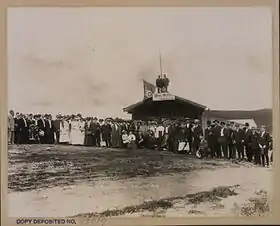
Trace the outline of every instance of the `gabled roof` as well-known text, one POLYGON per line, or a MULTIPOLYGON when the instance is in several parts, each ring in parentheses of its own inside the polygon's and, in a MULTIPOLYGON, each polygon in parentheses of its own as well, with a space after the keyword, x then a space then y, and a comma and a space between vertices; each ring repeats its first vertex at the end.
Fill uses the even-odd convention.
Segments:
MULTIPOLYGON (((145 99, 136 103, 125 108, 123 108, 123 111, 128 112, 134 111, 133 110, 133 109, 147 102, 148 101, 152 100, 152 97, 145 99)), ((181 97, 177 96, 175 96, 175 100, 178 100, 195 106, 199 108, 206 109, 207 107, 203 105, 197 103, 181 97)))

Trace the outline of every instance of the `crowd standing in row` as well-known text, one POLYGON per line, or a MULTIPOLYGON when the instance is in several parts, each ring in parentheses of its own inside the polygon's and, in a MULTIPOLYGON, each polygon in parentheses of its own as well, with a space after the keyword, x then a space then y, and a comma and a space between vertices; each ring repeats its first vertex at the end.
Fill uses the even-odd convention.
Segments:
POLYGON ((203 131, 200 121, 187 119, 148 121, 128 121, 110 118, 104 119, 99 119, 91 117, 83 118, 81 114, 73 115, 57 115, 55 120, 50 114, 41 115, 25 114, 15 113, 11 110, 8 117, 8 140, 9 144, 28 144, 32 143, 49 144, 64 144, 81 145, 97 147, 102 146, 116 148, 142 148, 162 150, 168 150, 173 152, 190 153, 194 154, 199 150, 203 149, 205 153, 205 157, 246 160, 262 166, 269 165, 268 151, 272 148, 272 138, 263 125, 260 129, 254 128, 250 128, 247 122, 244 127, 232 122, 228 123, 216 121, 207 121, 207 128, 203 131), (179 147, 182 142, 184 147, 179 147))

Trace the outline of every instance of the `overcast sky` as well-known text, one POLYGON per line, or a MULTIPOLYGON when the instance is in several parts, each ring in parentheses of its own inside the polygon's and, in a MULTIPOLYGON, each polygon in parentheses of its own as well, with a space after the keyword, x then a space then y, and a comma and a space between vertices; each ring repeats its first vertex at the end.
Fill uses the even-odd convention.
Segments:
POLYGON ((272 108, 272 14, 268 8, 219 8, 215 7, 195 8, 188 7, 172 8, 16 8, 8 10, 8 91, 9 107, 21 112, 80 113, 85 115, 108 116, 124 116, 122 108, 141 100, 143 96, 142 78, 154 83, 159 71, 159 47, 161 50, 164 69, 171 81, 170 89, 172 93, 207 106, 211 109, 221 109, 226 110, 272 108))

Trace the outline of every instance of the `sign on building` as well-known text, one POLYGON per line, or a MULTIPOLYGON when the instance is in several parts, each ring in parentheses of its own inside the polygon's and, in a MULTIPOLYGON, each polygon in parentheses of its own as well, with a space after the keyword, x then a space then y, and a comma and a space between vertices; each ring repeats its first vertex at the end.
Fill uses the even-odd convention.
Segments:
POLYGON ((153 96, 153 101, 164 101, 171 100, 175 100, 175 96, 169 93, 154 93, 153 96))

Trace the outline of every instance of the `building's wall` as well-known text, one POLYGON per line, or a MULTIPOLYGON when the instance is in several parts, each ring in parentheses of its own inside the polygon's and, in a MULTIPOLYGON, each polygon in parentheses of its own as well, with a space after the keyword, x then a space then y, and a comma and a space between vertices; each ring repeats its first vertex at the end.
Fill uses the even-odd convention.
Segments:
POLYGON ((187 117, 193 119, 200 119, 201 121, 202 112, 203 114, 203 109, 192 105, 176 101, 163 101, 161 102, 151 102, 141 106, 134 110, 133 115, 132 113, 132 118, 138 120, 146 120, 154 118, 154 119, 159 118, 172 118, 174 119, 183 117, 185 118, 187 117))

